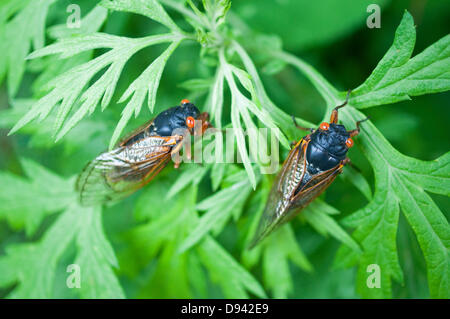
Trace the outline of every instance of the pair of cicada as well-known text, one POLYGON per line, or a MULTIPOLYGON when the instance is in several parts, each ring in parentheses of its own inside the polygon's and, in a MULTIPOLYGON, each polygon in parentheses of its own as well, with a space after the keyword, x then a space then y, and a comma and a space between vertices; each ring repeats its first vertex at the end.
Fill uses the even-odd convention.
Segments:
MULTIPOLYGON (((79 192, 81 204, 90 205, 120 199, 132 193, 152 180, 167 164, 173 155, 181 150, 185 136, 172 133, 178 129, 185 129, 192 133, 203 134, 210 125, 208 112, 201 113, 195 105, 186 100, 182 100, 181 105, 168 109, 121 141, 116 148, 111 151, 103 153, 87 165, 78 178, 76 186, 79 192)), ((338 124, 338 109, 346 105, 348 96, 346 102, 333 110, 329 123, 325 122, 316 129, 303 128, 294 123, 297 127, 312 132, 299 140, 291 150, 274 183, 252 244, 253 246, 278 227, 290 220, 329 186, 349 161, 347 154, 349 148, 353 146, 352 138, 360 132, 359 124, 363 121, 356 122, 356 129, 348 131, 344 126, 338 124)), ((178 167, 179 161, 174 164, 178 167)))

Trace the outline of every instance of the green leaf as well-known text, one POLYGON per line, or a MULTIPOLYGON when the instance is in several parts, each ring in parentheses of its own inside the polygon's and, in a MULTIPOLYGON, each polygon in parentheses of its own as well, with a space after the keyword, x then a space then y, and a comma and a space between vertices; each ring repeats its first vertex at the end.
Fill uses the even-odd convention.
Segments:
MULTIPOLYGON (((246 69, 252 78, 254 85, 255 94, 262 106, 272 117, 277 126, 282 128, 286 135, 292 140, 298 138, 298 131, 292 123, 292 117, 285 113, 273 103, 267 94, 253 62, 246 52, 238 42, 234 42, 234 47, 241 59, 246 69)), ((297 124, 307 127, 314 127, 315 125, 301 119, 296 118, 297 124)), ((287 139, 282 134, 280 142, 286 149, 290 149, 290 145, 287 139)))
POLYGON ((206 109, 208 110, 211 116, 211 120, 214 119, 215 126, 219 129, 223 128, 222 127, 222 119, 223 97, 223 92, 224 74, 221 66, 218 66, 216 72, 213 84, 210 89, 210 92, 208 96, 207 105, 206 109))
POLYGON ((406 11, 400 24, 396 32, 393 44, 366 81, 352 92, 351 104, 360 109, 386 104, 398 102, 404 100, 409 100, 411 96, 415 96, 446 91, 450 89, 450 35, 447 35, 427 48, 415 57, 411 58, 415 43, 416 33, 412 16, 406 11))
POLYGON ((0 257, 0 286, 6 287, 18 282, 17 287, 7 296, 10 298, 50 298, 54 297, 52 291, 55 278, 57 264, 66 249, 78 231, 79 223, 78 212, 75 206, 71 206, 62 214, 46 233, 40 242, 28 244, 18 244, 7 246, 6 251, 6 255, 0 257))
POLYGON ((77 243, 78 253, 74 263, 80 266, 81 277, 80 288, 80 294, 82 298, 125 298, 124 293, 116 276, 113 271, 112 267, 119 267, 113 249, 105 236, 102 228, 101 213, 101 209, 97 207, 95 208, 87 208, 78 213, 81 227, 77 235, 77 243))
POLYGON ((131 98, 122 112, 122 116, 114 131, 110 141, 109 149, 112 149, 120 137, 121 134, 127 123, 133 114, 137 117, 140 111, 145 98, 148 94, 148 107, 152 113, 156 99, 156 93, 158 88, 162 73, 165 67, 167 61, 180 42, 177 42, 173 42, 160 56, 150 64, 138 78, 129 86, 120 99, 119 103, 124 102, 132 96, 131 98))
POLYGON ((55 39, 77 36, 77 35, 90 34, 98 31, 107 19, 108 10, 104 8, 99 6, 95 6, 89 13, 82 17, 80 24, 80 28, 68 28, 66 23, 52 26, 47 29, 49 36, 55 39))
MULTIPOLYGON (((262 108, 260 103, 257 98, 255 89, 248 73, 230 64, 226 61, 224 52, 220 50, 219 54, 221 69, 231 92, 231 120, 234 130, 238 150, 252 186, 256 188, 256 180, 255 173, 251 164, 252 162, 248 153, 246 143, 244 132, 248 135, 250 152, 253 160, 257 162, 261 170, 265 170, 260 153, 267 154, 267 149, 265 143, 260 141, 266 141, 262 133, 253 122, 251 115, 255 115, 276 137, 280 141, 287 143, 286 139, 273 120, 269 112, 262 108), (235 81, 234 77, 238 78, 240 84, 252 95, 252 99, 247 98, 239 89, 235 81)), ((240 48, 235 43, 236 49, 240 48)))
POLYGON ((191 276, 190 269, 187 268, 188 262, 187 258, 189 254, 177 254, 177 246, 178 242, 175 240, 165 244, 160 256, 158 256, 158 262, 155 270, 150 279, 138 296, 140 298, 192 298, 192 293, 189 280, 191 276), (170 276, 166 275, 170 272, 170 276))
POLYGON ((311 265, 297 243, 294 234, 290 225, 285 225, 276 231, 268 238, 264 244, 263 261, 263 267, 264 281, 265 285, 272 291, 275 298, 287 298, 289 293, 291 293, 293 289, 291 276, 289 268, 289 259, 299 267, 306 271, 311 272, 313 269, 311 265))
POLYGON ((130 12, 138 14, 144 15, 164 25, 173 31, 179 31, 178 27, 169 16, 159 2, 155 0, 135 0, 131 1, 127 0, 101 0, 100 5, 106 8, 118 11, 130 12))
MULTIPOLYGON (((13 213, 10 217, 14 223, 24 224, 28 233, 34 232, 46 214, 61 210, 65 210, 37 242, 14 244, 6 246, 6 255, 0 257, 0 286, 8 287, 16 283, 18 284, 7 297, 13 298, 54 298, 54 285, 58 263, 72 241, 77 241, 78 253, 75 263, 80 266, 81 274, 81 296, 88 298, 116 298, 124 296, 117 279, 112 271, 111 267, 117 265, 113 250, 104 235, 101 225, 101 210, 97 208, 78 207, 73 189, 73 179, 64 180, 35 163, 29 160, 22 160, 22 165, 26 174, 32 178, 31 182, 2 172, 0 182, 10 184, 6 187, 1 187, 12 191, 0 193, 1 203, 0 212, 13 213)), ((57 286, 67 286, 65 281, 57 286)))
MULTIPOLYGON (((32 87, 37 96, 41 96, 48 92, 48 88, 47 83, 57 76, 66 72, 76 66, 87 62, 92 59, 93 54, 93 50, 87 50, 70 58, 62 59, 55 55, 48 57, 45 59, 37 59, 30 61, 29 67, 30 71, 37 71, 41 72, 38 77, 33 83, 32 87), (38 65, 37 70, 35 67, 36 63, 38 65)), ((81 19, 81 24, 80 28, 68 28, 66 23, 50 27, 48 30, 50 37, 57 39, 92 34, 98 31, 106 21, 108 10, 99 6, 95 6, 88 14, 81 19)))
POLYGON ((215 191, 219 188, 220 184, 222 181, 225 174, 226 169, 226 165, 223 163, 214 163, 212 168, 211 171, 210 177, 211 177, 213 191, 215 191))
POLYGON ((197 204, 197 209, 206 211, 198 220, 195 227, 190 232, 187 238, 183 242, 180 247, 180 252, 183 252, 190 248, 201 240, 208 232, 214 228, 218 231, 220 231, 224 225, 234 213, 236 219, 241 212, 244 204, 251 191, 251 188, 246 179, 237 182, 231 186, 223 189, 197 204))
POLYGON ((212 79, 198 78, 196 79, 190 79, 179 84, 177 86, 181 88, 185 89, 189 91, 198 92, 208 91, 210 87, 212 84, 212 79))
MULTIPOLYGON (((398 263, 396 243, 396 234, 398 226, 398 218, 400 206, 417 237, 427 263, 430 292, 432 297, 446 298, 449 290, 449 268, 450 259, 448 253, 450 246, 450 228, 444 216, 431 199, 424 191, 444 194, 448 196, 448 184, 450 180, 449 159, 449 153, 433 162, 420 161, 403 155, 396 151, 384 138, 374 126, 368 123, 359 140, 375 170, 376 190, 373 200, 363 209, 346 218, 344 222, 350 226, 358 226, 353 236, 362 244, 365 253, 359 263, 358 282, 358 290, 363 296, 372 297, 388 297, 391 293, 390 276, 403 283, 403 276, 398 263), (366 284, 367 274, 366 269, 369 264, 376 264, 380 265, 382 272, 381 290, 369 289, 366 284)), ((348 122, 362 116, 353 109, 343 111, 348 122)), ((339 254, 338 262, 354 258, 343 248, 339 254)))
POLYGON ((44 120, 55 106, 59 107, 54 126, 57 141, 61 138, 85 116, 92 113, 101 100, 102 109, 106 108, 110 102, 123 67, 133 54, 147 46, 165 42, 169 42, 179 38, 171 34, 152 36, 134 39, 99 33, 64 39, 34 52, 28 57, 31 59, 54 54, 59 54, 65 58, 70 57, 78 53, 89 50, 101 48, 110 48, 111 50, 86 63, 77 66, 49 81, 47 88, 51 91, 38 100, 24 117, 19 120, 9 133, 13 133, 34 119, 44 120), (96 81, 85 90, 84 89, 95 75, 106 67, 107 69, 96 81), (78 109, 62 128, 65 121, 74 105, 79 105, 78 109))
POLYGON ((209 236, 207 236, 198 247, 197 250, 202 262, 206 267, 211 277, 211 279, 220 285, 226 298, 249 298, 247 291, 248 291, 261 298, 267 298, 267 297, 263 289, 257 280, 248 272, 224 249, 213 239, 209 236))
POLYGON ((190 167, 180 174, 178 178, 174 184, 170 188, 167 193, 166 198, 168 199, 172 198, 182 190, 190 184, 197 185, 202 179, 209 169, 202 166, 194 166, 190 167))
POLYGON ((341 174, 342 178, 349 181, 364 195, 366 199, 370 201, 372 198, 372 192, 368 182, 367 181, 362 174, 350 166, 347 166, 344 170, 344 174, 341 174))
MULTIPOLYGON (((87 119, 81 123, 68 133, 64 139, 57 142, 56 145, 63 145, 66 154, 71 154, 85 148, 90 143, 98 138, 99 134, 107 130, 108 124, 105 122, 101 122, 91 119, 87 119)), ((53 136, 52 124, 56 117, 51 114, 48 118, 38 123, 31 123, 27 125, 17 133, 30 136, 28 146, 34 148, 47 149, 51 149, 55 147, 54 134, 53 136)), ((0 128, 7 129, 11 129, 20 118, 24 116, 32 105, 37 101, 33 100, 25 100, 19 99, 11 102, 12 107, 4 110, 0 110, 0 128)))
POLYGON ((346 245, 357 253, 361 253, 361 250, 359 246, 348 234, 345 230, 341 228, 339 224, 331 217, 326 212, 327 210, 331 210, 335 213, 333 208, 324 208, 327 204, 321 201, 316 200, 307 207, 302 213, 307 222, 313 227, 320 233, 324 235, 329 234, 346 245))
POLYGON ((0 20, 0 50, 3 56, 0 62, 0 79, 2 78, 2 74, 6 69, 8 72, 8 92, 10 97, 14 97, 18 91, 25 69, 25 59, 31 48, 31 42, 35 50, 43 47, 45 39, 45 21, 49 7, 57 0, 37 0, 35 1, 16 1, 19 3, 12 5, 7 1, 2 9, 6 11, 3 25, 9 16, 19 9, 21 9, 15 16, 2 27, 2 23, 0 20))
POLYGON ((23 159, 21 163, 24 170, 28 178, 20 177, 4 171, 0 172, 0 205, 0 218, 5 218, 14 229, 21 229, 25 228, 27 235, 33 235, 45 217, 49 214, 57 212, 62 210, 76 198, 73 192, 73 179, 65 180, 36 163, 30 160, 23 159))
POLYGON ((7 297, 12 298, 54 298, 53 287, 57 271, 56 267, 62 255, 72 241, 76 239, 79 251, 75 264, 80 265, 80 276, 81 280, 80 293, 83 298, 124 298, 123 292, 117 280, 110 267, 117 264, 112 248, 104 236, 101 226, 100 209, 84 209, 72 204, 64 212, 45 234, 41 241, 35 243, 17 244, 6 247, 6 256, 0 256, 0 286, 8 286, 18 281, 19 285, 7 297), (33 265, 32 270, 28 265, 33 265))

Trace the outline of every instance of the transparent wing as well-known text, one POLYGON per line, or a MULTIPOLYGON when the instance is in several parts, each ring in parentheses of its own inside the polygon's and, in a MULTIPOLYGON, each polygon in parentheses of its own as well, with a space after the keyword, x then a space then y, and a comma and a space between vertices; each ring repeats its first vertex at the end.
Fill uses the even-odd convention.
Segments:
POLYGON ((323 192, 332 181, 340 170, 340 165, 338 169, 334 168, 316 175, 312 176, 306 171, 306 160, 305 153, 309 141, 303 139, 296 147, 292 149, 273 185, 255 235, 249 247, 253 247, 273 231, 296 216, 300 210, 306 206, 315 198, 323 192))
POLYGON ((76 188, 80 196, 80 202, 84 205, 92 205, 121 199, 129 195, 146 184, 163 169, 170 159, 172 149, 181 141, 175 137, 148 136, 131 145, 124 146, 120 146, 110 152, 106 152, 101 154, 87 165, 78 178, 76 184, 76 188))

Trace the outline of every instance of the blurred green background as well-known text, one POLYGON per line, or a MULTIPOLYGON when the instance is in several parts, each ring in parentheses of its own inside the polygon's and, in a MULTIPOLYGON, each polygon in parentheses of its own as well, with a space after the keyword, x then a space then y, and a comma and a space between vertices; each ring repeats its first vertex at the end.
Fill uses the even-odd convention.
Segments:
MULTIPOLYGON (((417 40, 413 56, 450 31, 450 2, 445 0, 345 1, 324 0, 320 1, 296 0, 233 0, 231 10, 257 31, 266 34, 275 34, 282 39, 284 49, 302 58, 311 64, 341 91, 356 87, 366 79, 390 45, 405 8, 411 13, 417 26, 417 40), (382 5, 381 29, 366 28, 367 5, 372 2, 382 5)), ((8 128, 15 119, 10 110, 6 85, 4 80, 0 87, 0 169, 22 175, 19 158, 24 157, 33 159, 57 173, 67 177, 77 174, 89 160, 106 148, 124 105, 110 105, 103 113, 96 111, 92 117, 81 122, 78 133, 69 134, 64 141, 55 144, 49 134, 36 134, 32 129, 7 137, 8 128), (83 133, 91 129, 97 133, 91 136, 83 133)), ((450 94, 445 93, 416 97, 411 101, 364 110, 364 114, 372 116, 372 121, 394 147, 404 154, 424 160, 432 160, 449 150, 450 94)), ((140 260, 141 251, 124 239, 124 234, 139 223, 133 217, 136 201, 145 189, 104 211, 103 223, 108 238, 112 243, 119 260, 119 279, 128 297, 186 297, 183 287, 173 287, 169 292, 161 290, 158 295, 150 283, 157 259, 148 264, 140 260)), ((293 266, 294 290, 290 297, 299 298, 347 298, 358 297, 355 291, 355 269, 333 270, 331 266, 339 243, 331 238, 324 238, 308 226, 299 224, 295 227, 297 235, 301 236, 302 247, 315 268, 315 272, 307 273, 293 266)), ((274 75, 264 72, 263 66, 258 66, 269 95, 284 111, 315 123, 322 119, 326 106, 317 92, 308 81, 292 68, 284 68, 274 75)), ((178 85, 188 79, 212 76, 211 69, 198 58, 199 45, 183 44, 170 59, 164 72, 158 92, 156 112, 174 105, 190 93, 178 85)), ((397 242, 401 266, 405 274, 405 287, 394 283, 394 298, 428 298, 425 262, 413 232, 401 216, 397 242)), ((110 15, 101 31, 113 34, 134 37, 158 33, 162 27, 142 16, 114 12, 110 15)), ((338 178, 325 195, 326 202, 340 210, 344 216, 367 204, 364 198, 353 186, 338 178)), ((156 46, 144 50, 132 58, 122 74, 113 101, 115 102, 128 85, 161 51, 162 47, 156 46)), ((47 26, 65 22, 65 9, 69 3, 79 3, 84 14, 94 6, 93 1, 56 1, 50 9, 47 26)), ((31 62, 16 98, 27 98, 40 95, 32 87, 39 74, 31 62)), ((0 225, 0 255, 5 245, 26 240, 23 231, 15 231, 2 219, 0 225)), ((348 154, 368 179, 373 189, 373 178, 370 165, 356 147, 348 154)), ((229 224, 217 239, 232 253, 236 254, 236 227, 229 224)), ((450 210, 450 198, 430 194, 448 219, 450 210)), ((139 125, 151 116, 146 107, 139 117, 128 125, 127 131, 139 125)), ((56 217, 50 215, 31 240, 37 240, 56 217)), ((221 292, 213 284, 208 289, 208 297, 222 297, 221 292)), ((206 181, 201 184, 201 194, 211 193, 210 183, 206 181)), ((181 16, 169 10, 177 23, 183 24, 181 16)), ((167 187, 151 187, 153 192, 164 192, 167 187)), ((169 178, 177 174, 169 167, 166 173, 169 178)), ((204 101, 202 97, 194 102, 201 108, 204 101)), ((0 296, 6 295, 10 290, 0 289, 0 296)), ((61 291, 61 297, 71 297, 66 292, 61 291)), ((70 260, 72 251, 64 257, 70 260)), ((260 276, 258 268, 253 273, 260 276)))

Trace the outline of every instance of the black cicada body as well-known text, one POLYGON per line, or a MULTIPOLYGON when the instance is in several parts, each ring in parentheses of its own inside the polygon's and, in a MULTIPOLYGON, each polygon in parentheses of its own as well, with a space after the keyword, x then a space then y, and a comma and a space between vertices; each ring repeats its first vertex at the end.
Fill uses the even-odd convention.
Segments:
MULTIPOLYGON (((129 136, 121 141, 113 150, 101 154, 88 164, 78 177, 76 184, 76 188, 79 193, 81 205, 93 205, 124 198, 148 183, 164 168, 172 157, 180 151, 183 145, 184 135, 171 135, 175 132, 185 129, 194 134, 198 133, 203 134, 209 124, 209 116, 207 112, 201 113, 195 105, 186 100, 182 100, 180 106, 173 107, 162 112, 152 120, 136 130, 129 136)), ((178 167, 180 162, 176 162, 174 167, 178 167)))
POLYGON ((273 231, 296 216, 299 212, 324 191, 342 171, 343 167, 350 161, 347 157, 348 149, 353 146, 352 138, 359 133, 359 125, 362 121, 356 122, 356 129, 349 131, 342 125, 338 124, 338 109, 346 105, 347 102, 335 108, 332 113, 330 123, 323 122, 318 129, 309 129, 300 127, 294 122, 298 128, 312 131, 311 133, 302 138, 291 150, 280 171, 273 185, 255 236, 251 244, 251 248, 273 231))

